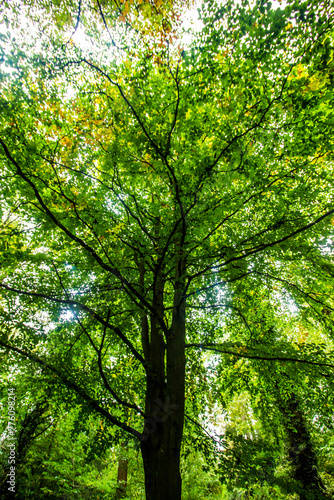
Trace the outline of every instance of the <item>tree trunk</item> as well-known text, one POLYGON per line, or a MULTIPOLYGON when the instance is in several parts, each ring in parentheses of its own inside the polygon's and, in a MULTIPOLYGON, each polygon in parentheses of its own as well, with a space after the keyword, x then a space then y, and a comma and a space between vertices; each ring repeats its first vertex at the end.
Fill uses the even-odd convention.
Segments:
POLYGON ((143 441, 141 445, 145 476, 145 482, 146 500, 181 500, 181 486, 180 463, 180 447, 176 446, 173 448, 163 438, 162 442, 165 442, 165 446, 161 443, 160 447, 153 446, 150 438, 146 441, 143 441))
POLYGON ((167 382, 162 384, 154 377, 148 377, 146 399, 146 416, 143 437, 141 444, 141 449, 144 467, 146 500, 181 500, 180 456, 184 416, 184 380, 185 364, 184 341, 183 346, 179 345, 184 334, 175 336, 171 334, 167 344, 167 382), (176 351, 179 344, 178 353, 176 351))
POLYGON ((180 454, 184 419, 185 365, 185 299, 182 291, 184 287, 184 266, 180 259, 177 266, 175 281, 173 314, 171 327, 162 333, 161 324, 158 320, 163 318, 164 311, 163 304, 163 282, 157 279, 156 292, 153 303, 157 316, 151 316, 151 336, 148 348, 148 361, 150 369, 147 374, 145 413, 145 421, 141 449, 144 467, 146 500, 181 500, 180 454))
POLYGON ((317 470, 317 458, 313 448, 310 435, 305 423, 298 401, 295 395, 292 393, 287 401, 281 400, 280 403, 281 410, 284 416, 285 424, 285 429, 288 437, 289 449, 289 457, 293 466, 294 474, 294 479, 298 481, 301 487, 300 496, 300 500, 324 500, 327 498, 323 484, 317 470))
MULTIPOLYGON (((184 377, 174 386, 167 383, 165 386, 165 394, 160 394, 156 397, 156 390, 148 402, 147 407, 151 407, 150 417, 145 420, 144 436, 141 445, 141 449, 144 467, 145 481, 146 500, 181 500, 181 489, 180 456, 183 429, 184 411, 184 390, 180 398, 176 397, 184 383, 184 377), (154 408, 150 403, 154 401, 154 408)), ((151 383, 151 389, 157 389, 157 384, 151 383)))
POLYGON ((121 448, 120 455, 118 459, 118 474, 117 479, 116 500, 126 498, 127 483, 128 461, 126 450, 126 446, 122 444, 121 448))

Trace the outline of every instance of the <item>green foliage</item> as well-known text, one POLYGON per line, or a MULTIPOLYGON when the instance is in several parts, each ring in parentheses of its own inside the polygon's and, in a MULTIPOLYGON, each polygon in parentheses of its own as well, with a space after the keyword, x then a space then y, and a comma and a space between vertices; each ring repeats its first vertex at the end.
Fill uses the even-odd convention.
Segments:
POLYGON ((204 498, 208 500, 221 499, 221 485, 214 470, 208 468, 204 458, 198 452, 190 453, 185 460, 182 467, 183 489, 183 494, 182 496, 183 500, 195 500, 199 498, 204 498))
MULTIPOLYGON (((332 413, 333 401, 333 252, 333 38, 333 8, 329 3, 289 1, 277 9, 268 2, 204 1, 199 8, 200 25, 186 39, 179 15, 186 2, 71 2, 24 1, 23 18, 17 2, 5 3, 4 10, 8 33, 1 33, 0 164, 1 169, 0 286, 1 345, 5 381, 18 380, 22 406, 17 419, 29 440, 21 473, 34 496, 38 487, 44 495, 108 496, 115 490, 115 467, 104 463, 113 459, 111 451, 129 435, 144 452, 147 443, 146 478, 166 474, 156 461, 179 454, 183 437, 185 498, 214 498, 221 494, 213 470, 218 463, 220 478, 235 498, 289 495, 306 488, 300 471, 304 445, 309 447, 315 470, 317 459, 329 492, 333 489, 332 413), (46 417, 53 425, 38 438, 30 422, 41 428, 46 417), (36 401, 32 400, 35 376, 41 376, 36 401), (46 405, 47 388, 55 394, 46 405), (33 457, 43 455, 45 467, 33 457), (82 31, 81 41, 73 32, 82 31)), ((143 494, 142 485, 129 486, 129 495, 139 499, 143 494)), ((143 471, 140 464, 132 472, 140 484, 143 471)), ((310 488, 321 487, 319 474, 310 488)))

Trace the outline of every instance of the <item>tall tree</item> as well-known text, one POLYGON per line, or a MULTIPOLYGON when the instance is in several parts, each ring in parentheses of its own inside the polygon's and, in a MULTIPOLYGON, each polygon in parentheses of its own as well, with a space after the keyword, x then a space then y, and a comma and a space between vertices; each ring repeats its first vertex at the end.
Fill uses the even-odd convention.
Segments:
MULTIPOLYGON (((221 345, 224 339, 223 324, 237 292, 236 284, 252 276, 263 277, 247 281, 257 291, 273 267, 278 275, 283 264, 288 270, 292 289, 303 279, 311 283, 327 272, 329 282, 333 281, 333 262, 326 246, 332 233, 333 157, 332 149, 333 49, 332 7, 328 4, 289 2, 282 11, 261 0, 254 4, 203 2, 200 28, 194 43, 181 38, 182 27, 167 28, 163 15, 148 16, 146 29, 137 29, 137 21, 106 15, 97 1, 100 26, 91 13, 81 17, 81 1, 75 23, 85 23, 85 44, 70 38, 62 23, 54 26, 36 10, 35 21, 42 42, 30 44, 18 36, 3 35, 0 149, 2 172, 2 316, 6 325, 0 344, 4 349, 44 366, 108 421, 141 442, 147 500, 181 499, 180 453, 184 422, 186 370, 186 353, 221 345), (301 264, 308 258, 309 266, 301 271, 301 264), (211 307, 219 311, 216 315, 209 313, 211 307)), ((310 300, 315 317, 320 310, 334 310, 327 290, 301 293, 305 303, 310 300)))

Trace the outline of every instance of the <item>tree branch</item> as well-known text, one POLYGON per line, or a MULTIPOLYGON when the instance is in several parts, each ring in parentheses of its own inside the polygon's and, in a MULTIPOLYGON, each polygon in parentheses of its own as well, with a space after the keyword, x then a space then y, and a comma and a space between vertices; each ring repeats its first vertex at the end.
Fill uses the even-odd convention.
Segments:
POLYGON ((114 417, 109 412, 99 405, 99 403, 85 392, 86 391, 65 375, 57 368, 51 365, 33 353, 25 351, 19 348, 10 345, 0 340, 0 346, 1 346, 29 359, 34 362, 39 364, 45 367, 59 377, 66 386, 77 393, 81 397, 96 411, 113 424, 134 436, 138 439, 142 441, 142 434, 130 426, 114 417))
POLYGON ((3 283, 0 283, 0 287, 12 292, 33 297, 42 298, 57 303, 72 306, 76 306, 83 310, 87 312, 91 315, 104 326, 112 330, 123 342, 127 346, 138 361, 144 366, 145 370, 147 369, 147 365, 144 359, 141 355, 136 349, 128 338, 123 334, 119 328, 112 325, 108 323, 97 313, 89 307, 76 301, 67 299, 61 299, 44 294, 36 292, 30 292, 13 288, 3 283))
MULTIPOLYGON (((133 285, 126 280, 121 274, 118 269, 112 267, 106 263, 104 261, 96 252, 93 248, 88 245, 85 241, 72 232, 57 219, 52 211, 48 208, 35 185, 22 170, 20 166, 10 152, 7 146, 0 137, 0 143, 2 146, 6 156, 11 163, 16 167, 18 175, 32 188, 35 195, 45 213, 59 229, 65 233, 69 238, 79 244, 84 249, 91 254, 95 261, 104 269, 109 272, 119 280, 139 301, 146 308, 155 315, 155 311, 145 298, 135 289, 133 285)), ((163 323, 161 326, 165 329, 163 323)))
POLYGON ((294 362, 299 363, 303 363, 318 366, 325 366, 330 368, 334 368, 333 364, 317 362, 303 359, 283 357, 281 356, 269 356, 246 354, 241 353, 224 349, 216 344, 198 344, 194 343, 192 344, 186 344, 185 347, 188 348, 192 348, 192 347, 206 350, 210 350, 219 353, 226 354, 248 359, 255 359, 269 361, 294 362))

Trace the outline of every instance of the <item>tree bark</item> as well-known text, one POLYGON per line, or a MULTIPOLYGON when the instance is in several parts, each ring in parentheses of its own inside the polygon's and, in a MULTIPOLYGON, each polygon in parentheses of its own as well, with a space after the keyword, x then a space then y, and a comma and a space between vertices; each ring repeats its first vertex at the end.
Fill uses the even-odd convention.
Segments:
MULTIPOLYGON (((151 317, 151 336, 149 346, 148 362, 150 369, 147 374, 145 412, 146 416, 141 447, 145 477, 146 500, 181 500, 180 454, 184 419, 185 367, 185 305, 183 275, 183 263, 179 262, 177 266, 174 293, 174 298, 172 324, 167 332, 162 332, 157 317, 151 317)), ((163 318, 163 283, 158 278, 154 306, 160 318, 163 318)))
POLYGON ((163 443, 160 447, 152 446, 150 439, 146 442, 142 442, 141 450, 143 459, 145 476, 145 482, 146 500, 181 500, 181 486, 180 463, 180 447, 176 446, 172 448, 166 440, 162 440, 165 444, 165 449, 163 443))
POLYGON ((126 497, 127 485, 128 462, 126 450, 126 445, 122 444, 120 454, 118 460, 118 474, 117 479, 116 500, 121 499, 126 497))
POLYGON ((184 381, 185 363, 184 346, 177 352, 180 339, 178 335, 176 338, 170 338, 167 343, 167 383, 161 384, 153 375, 147 378, 146 415, 143 437, 141 444, 141 449, 144 466, 145 480, 146 500, 181 500, 180 450, 183 431, 184 409, 184 381))

